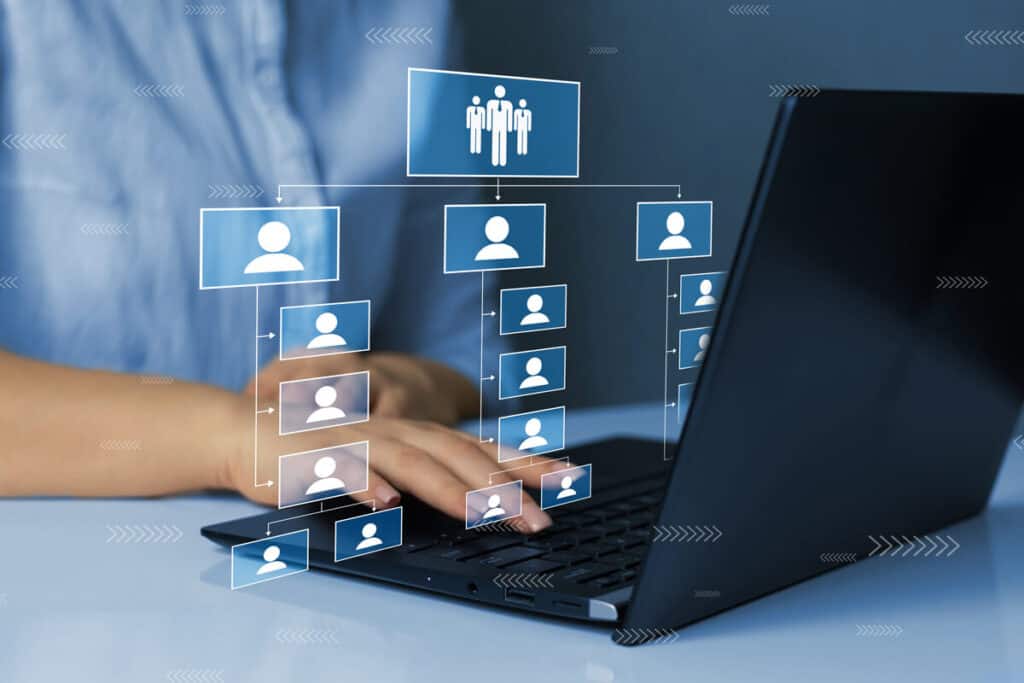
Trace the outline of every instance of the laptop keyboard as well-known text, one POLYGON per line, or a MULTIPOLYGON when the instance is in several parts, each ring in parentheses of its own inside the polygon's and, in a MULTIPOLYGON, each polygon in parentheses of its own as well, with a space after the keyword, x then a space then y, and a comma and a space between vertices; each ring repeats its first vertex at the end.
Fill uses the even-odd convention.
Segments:
POLYGON ((420 553, 457 563, 475 563, 507 573, 550 574, 553 581, 567 582, 598 590, 617 589, 632 583, 651 537, 650 531, 655 517, 655 509, 663 494, 663 484, 656 478, 632 482, 588 500, 548 511, 554 522, 550 528, 529 536, 503 530, 491 530, 481 527, 458 534, 442 534, 432 540, 406 544, 402 550, 409 554, 420 553))

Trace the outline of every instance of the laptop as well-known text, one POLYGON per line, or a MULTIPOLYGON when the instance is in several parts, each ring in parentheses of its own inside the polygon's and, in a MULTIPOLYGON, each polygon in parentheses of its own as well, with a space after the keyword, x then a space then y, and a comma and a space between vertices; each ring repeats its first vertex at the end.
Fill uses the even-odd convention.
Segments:
MULTIPOLYGON (((592 498, 551 510, 555 525, 533 537, 484 528, 470 530, 406 495, 403 546, 335 563, 334 521, 367 512, 359 507, 275 523, 276 534, 309 528, 309 565, 316 569, 372 579, 504 608, 610 625, 620 644, 639 643, 841 566, 822 557, 870 558, 880 537, 918 538, 983 511, 1020 412, 1024 387, 1024 328, 1021 323, 1024 196, 1022 178, 1024 96, 823 90, 817 97, 783 99, 716 318, 713 337, 679 437, 665 461, 662 442, 617 438, 567 450, 569 461, 594 464, 592 498), (538 578, 511 586, 494 580, 500 573, 538 578), (690 543, 698 529, 710 529, 712 538, 690 543)), ((268 522, 308 512, 296 507, 204 527, 203 536, 227 546, 264 538, 268 522)))

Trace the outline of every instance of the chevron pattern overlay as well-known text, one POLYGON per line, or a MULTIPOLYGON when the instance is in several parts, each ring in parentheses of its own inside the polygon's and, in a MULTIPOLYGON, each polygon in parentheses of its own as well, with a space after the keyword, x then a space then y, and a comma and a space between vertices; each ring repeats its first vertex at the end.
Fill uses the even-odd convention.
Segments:
POLYGON ((627 645, 635 645, 643 643, 652 644, 665 644, 673 642, 678 639, 678 634, 674 629, 660 628, 620 628, 615 630, 613 637, 616 643, 627 645))
POLYGON ((127 544, 132 543, 143 543, 147 544, 158 543, 176 543, 182 538, 183 532, 175 525, 143 524, 141 525, 107 525, 109 536, 105 543, 127 544))
POLYGON ((736 4, 730 6, 728 10, 731 15, 738 16, 769 16, 770 5, 766 4, 736 4))
POLYGON ((856 627, 856 633, 858 636, 877 637, 899 637, 903 632, 903 628, 898 625, 892 624, 858 624, 856 627))
POLYGON ((936 276, 936 289, 980 289, 988 286, 988 282, 983 276, 954 276, 936 276))
POLYGON ((166 679, 171 683, 224 683, 223 674, 223 670, 207 669, 175 669, 167 672, 166 679))
POLYGON ((432 27, 373 27, 366 32, 365 37, 368 42, 377 45, 427 45, 432 44, 432 27))
POLYGON ((275 638, 279 643, 293 645, 337 645, 341 642, 336 632, 329 629, 294 628, 290 629, 279 629, 275 634, 275 638))
POLYGON ((693 525, 654 525, 652 529, 652 542, 684 542, 715 543, 724 534, 717 526, 693 525))
POLYGON ((17 275, 0 275, 0 289, 15 289, 19 287, 17 275))
POLYGON ((204 4, 186 4, 184 7, 184 14, 187 16, 219 16, 224 15, 226 11, 226 7, 222 5, 204 4))
POLYGON ((164 375, 143 375, 139 377, 140 384, 155 385, 164 385, 173 383, 175 380, 173 377, 164 375))
POLYGON ((209 192, 209 198, 227 198, 231 199, 248 198, 246 199, 258 198, 264 194, 264 190, 261 186, 253 184, 208 184, 209 192))
POLYGON ((125 223, 85 223, 80 226, 80 230, 84 235, 101 236, 119 236, 128 234, 128 225, 125 223))
POLYGON ((619 49, 614 46, 591 46, 588 50, 588 54, 593 55, 613 55, 619 53, 619 49))
POLYGON ((973 30, 966 33, 964 38, 969 44, 977 46, 1020 46, 1024 45, 1024 30, 973 30))
POLYGON ((100 442, 100 449, 110 451, 134 451, 141 450, 143 441, 135 439, 109 439, 100 442))
POLYGON ((857 561, 857 553, 839 552, 833 552, 829 553, 823 553, 818 557, 822 563, 834 564, 847 563, 852 563, 857 561))
POLYGON ((888 537, 881 535, 877 539, 873 536, 867 537, 875 544, 875 548, 869 553, 869 557, 877 556, 904 557, 909 555, 915 557, 924 553, 923 556, 947 557, 951 556, 960 548, 960 544, 952 537, 948 535, 944 538, 940 535, 918 537, 920 536, 915 536, 911 539, 906 536, 889 535, 888 537))
POLYGON ((183 86, 178 84, 139 84, 132 90, 136 95, 142 97, 181 97, 184 95, 183 86))
POLYGON ((769 84, 770 97, 785 97, 789 96, 802 97, 814 97, 821 93, 819 87, 812 85, 786 84, 769 84))
POLYGON ((35 134, 7 134, 2 141, 3 146, 8 149, 22 151, 61 150, 66 149, 65 143, 66 133, 39 133, 35 134))
POLYGON ((495 576, 492 580, 495 585, 502 588, 527 588, 532 589, 545 588, 549 589, 553 588, 552 578, 552 574, 520 573, 503 573, 495 576))

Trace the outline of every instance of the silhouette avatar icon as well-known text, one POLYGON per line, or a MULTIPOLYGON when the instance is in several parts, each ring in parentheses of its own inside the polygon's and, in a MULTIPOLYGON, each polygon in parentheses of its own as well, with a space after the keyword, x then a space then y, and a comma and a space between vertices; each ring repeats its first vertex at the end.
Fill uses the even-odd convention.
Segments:
POLYGON ((485 129, 491 132, 491 160, 492 166, 507 166, 507 156, 508 134, 513 130, 513 106, 511 101, 504 99, 506 95, 506 90, 504 86, 499 84, 494 89, 495 98, 488 101, 486 105, 485 116, 485 129))
POLYGON ((556 500, 572 497, 577 495, 577 493, 572 487, 573 480, 571 476, 566 476, 561 479, 560 485, 562 490, 556 495, 556 500))
POLYGON ((519 254, 515 248, 504 242, 510 232, 510 227, 507 219, 502 216, 493 216, 487 220, 484 230, 485 235, 491 243, 481 248, 477 253, 474 260, 478 261, 491 260, 514 259, 519 258, 519 254))
POLYGON ((535 388, 549 385, 549 381, 545 377, 540 374, 543 368, 542 360, 538 357, 534 356, 527 360, 525 367, 528 376, 520 383, 519 388, 524 389, 535 388))
POLYGON ((699 288, 701 295, 696 301, 694 305, 697 306, 709 306, 714 305, 718 302, 711 294, 713 285, 710 279, 703 279, 700 283, 699 288))
POLYGON ((291 231, 285 223, 278 221, 270 221, 263 224, 257 233, 257 241, 259 245, 266 253, 251 260, 244 269, 244 274, 300 271, 304 270, 304 266, 300 260, 295 257, 285 253, 281 253, 289 244, 291 240, 291 231))
POLYGON ((698 341, 699 349, 700 349, 693 359, 694 362, 699 362, 704 360, 706 354, 706 350, 710 341, 710 334, 705 333, 700 336, 698 341))
POLYGON ((524 431, 528 437, 520 443, 517 450, 528 450, 549 445, 548 440, 540 435, 542 424, 541 420, 537 418, 529 418, 524 426, 524 431))
POLYGON ((261 575, 282 570, 288 568, 285 562, 279 560, 280 554, 280 548, 275 545, 270 545, 264 550, 263 555, 264 564, 257 570, 256 574, 261 575))
POLYGON ((314 473, 318 479, 307 488, 305 495, 314 495, 326 492, 342 489, 346 486, 341 479, 333 476, 336 470, 337 464, 334 458, 328 456, 324 456, 317 460, 314 466, 314 473))
POLYGON ((542 296, 538 294, 532 294, 527 298, 526 305, 529 312, 520 321, 520 326, 531 325, 536 325, 550 323, 550 318, 541 311, 544 303, 542 296))
POLYGON ((482 149, 482 133, 485 123, 486 112, 484 107, 480 106, 480 97, 475 95, 471 99, 472 104, 466 108, 466 127, 470 132, 470 154, 480 154, 482 149))
POLYGON ((314 401, 319 407, 308 416, 306 420, 307 424, 343 418, 346 416, 345 412, 334 405, 337 399, 337 392, 332 386, 323 386, 317 390, 314 396, 314 401))
POLYGON ((307 345, 307 349, 317 349, 348 345, 346 341, 341 335, 335 333, 338 323, 337 316, 330 312, 324 312, 317 317, 315 323, 315 327, 320 334, 312 339, 307 345))
POLYGON ((516 153, 521 156, 528 154, 528 135, 532 128, 532 112, 527 108, 527 101, 521 98, 518 103, 519 107, 513 112, 513 128, 516 133, 516 153))
POLYGON ((666 229, 669 235, 663 239, 658 248, 659 251, 669 251, 691 249, 692 245, 690 241, 681 234, 685 227, 685 219, 682 213, 673 210, 668 216, 666 220, 666 229))
POLYGON ((373 523, 367 523, 362 527, 361 534, 363 538, 356 546, 356 550, 362 550, 380 545, 384 542, 380 538, 376 537, 377 531, 377 526, 373 523))
POLYGON ((489 497, 487 502, 488 510, 483 514, 482 519, 489 519, 507 514, 505 510, 501 506, 501 500, 499 494, 494 494, 489 497))

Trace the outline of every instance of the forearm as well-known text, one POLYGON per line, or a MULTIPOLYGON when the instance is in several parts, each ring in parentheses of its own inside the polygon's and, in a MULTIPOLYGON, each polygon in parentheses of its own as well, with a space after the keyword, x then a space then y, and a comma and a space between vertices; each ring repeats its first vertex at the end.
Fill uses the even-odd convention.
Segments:
POLYGON ((236 417, 244 399, 215 388, 186 382, 150 383, 141 376, 70 368, 26 359, 0 351, 0 375, 3 385, 0 401, 0 496, 47 495, 97 496, 145 496, 223 486, 229 441, 227 427, 236 417))

